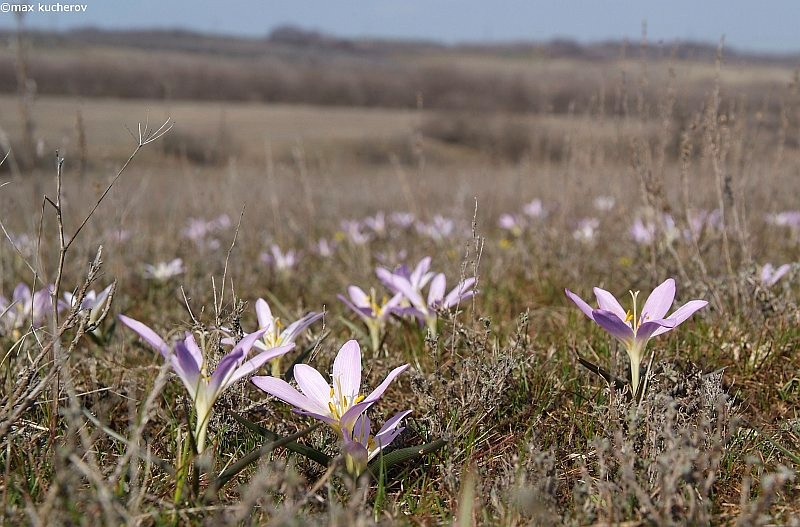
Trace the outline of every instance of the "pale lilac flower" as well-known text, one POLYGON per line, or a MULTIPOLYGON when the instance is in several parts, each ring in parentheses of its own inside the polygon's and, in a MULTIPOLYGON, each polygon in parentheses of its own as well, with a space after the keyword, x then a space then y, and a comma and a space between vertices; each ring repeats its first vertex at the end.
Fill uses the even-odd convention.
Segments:
POLYGON ((349 308, 359 316, 366 325, 370 333, 372 349, 377 352, 380 346, 386 322, 400 305, 404 297, 400 292, 389 298, 384 297, 379 303, 374 287, 370 291, 369 296, 360 288, 352 284, 348 289, 348 297, 338 294, 338 298, 349 308))
MULTIPOLYGON (((260 350, 267 350, 294 343, 303 331, 322 317, 324 313, 311 312, 297 320, 285 326, 279 317, 274 317, 268 303, 260 297, 255 303, 255 307, 258 323, 258 328, 255 333, 262 335, 253 345, 260 350)), ((273 375, 279 375, 281 356, 276 356, 271 362, 271 370, 273 375)), ((233 345, 233 339, 229 337, 222 340, 223 344, 233 345)), ((230 333, 228 329, 222 328, 226 332, 230 333)))
POLYGON ((775 269, 771 263, 767 263, 760 269, 760 280, 763 286, 768 288, 774 285, 785 275, 791 270, 791 264, 784 264, 775 269))
POLYGON ((267 393, 295 407, 295 412, 313 417, 327 423, 339 434, 350 433, 351 438, 353 429, 360 416, 373 404, 378 401, 390 384, 397 376, 408 368, 408 364, 393 369, 378 387, 365 396, 361 391, 361 351, 357 341, 351 340, 343 344, 334 361, 331 384, 314 368, 305 364, 297 364, 294 368, 294 377, 300 389, 300 392, 282 379, 274 376, 257 376, 252 378, 252 383, 267 393))
POLYGON ((766 220, 769 224, 782 227, 787 227, 796 230, 800 230, 800 211, 785 211, 777 213, 773 213, 766 215, 766 220))
POLYGON ((460 282, 446 295, 446 279, 443 273, 436 274, 429 272, 430 262, 430 256, 420 262, 413 273, 408 273, 407 269, 403 267, 393 273, 383 268, 377 268, 376 273, 379 279, 393 292, 402 294, 409 307, 404 309, 399 307, 393 310, 398 313, 414 315, 421 320, 426 322, 430 330, 435 334, 439 312, 453 308, 475 295, 477 291, 473 289, 476 282, 474 277, 468 278, 460 282), (422 290, 430 281, 430 286, 426 297, 422 290))
POLYGON ((398 413, 388 420, 375 436, 371 436, 371 422, 367 414, 362 414, 355 423, 352 431, 344 429, 342 430, 343 442, 343 450, 346 467, 349 473, 358 477, 367 467, 369 461, 376 457, 381 451, 392 443, 402 432, 404 428, 400 426, 402 419, 412 412, 407 410, 398 413))
POLYGON ((130 230, 120 228, 110 231, 109 235, 111 240, 118 243, 123 243, 127 241, 131 238, 132 234, 130 230))
POLYGON ((198 453, 204 452, 209 420, 214 404, 222 392, 237 381, 254 372, 266 362, 284 354, 294 348, 293 344, 284 345, 263 351, 251 359, 245 361, 253 345, 262 336, 263 330, 248 335, 235 345, 232 351, 222 358, 213 373, 208 374, 208 365, 191 332, 186 332, 184 340, 176 342, 173 350, 151 329, 142 323, 123 315, 119 315, 120 321, 135 332, 169 361, 173 370, 182 381, 192 400, 196 411, 194 433, 198 453))
POLYGON ((678 326, 698 310, 706 306, 708 302, 701 300, 692 300, 683 305, 666 318, 664 318, 673 303, 676 289, 674 280, 670 278, 654 289, 644 304, 641 313, 637 313, 637 301, 638 291, 630 293, 633 300, 633 310, 626 312, 611 293, 595 286, 594 291, 599 309, 593 309, 584 301, 568 289, 565 290, 566 295, 580 308, 582 312, 623 344, 629 357, 631 365, 632 391, 635 395, 638 389, 641 364, 646 345, 650 338, 663 334, 678 326))
POLYGON ((396 226, 402 229, 406 229, 410 227, 414 224, 415 220, 415 214, 408 212, 395 212, 390 215, 390 221, 396 226))
POLYGON ((168 280, 173 277, 177 276, 184 273, 185 269, 181 258, 176 258, 168 262, 160 262, 153 265, 149 264, 145 264, 144 269, 144 276, 149 279, 163 282, 168 280))
MULTIPOLYGON (((50 293, 53 287, 52 285, 32 293, 31 288, 24 283, 20 283, 15 287, 10 301, 4 297, 0 295, 0 331, 3 335, 18 339, 22 334, 22 330, 29 326, 35 329, 43 327, 52 310, 52 301, 50 293)), ((58 306, 59 312, 64 306, 59 302, 58 306)))
POLYGON ((332 257, 336 248, 336 243, 332 242, 325 238, 320 238, 317 242, 316 247, 316 251, 321 257, 326 258, 332 257))
POLYGON ((299 261, 299 255, 296 251, 291 249, 284 252, 277 244, 271 244, 269 253, 265 252, 261 254, 261 261, 273 267, 280 272, 288 272, 295 268, 299 261))
POLYGON ((532 218, 538 219, 543 218, 547 215, 547 211, 545 209, 541 200, 537 198, 528 203, 523 206, 523 213, 532 218))
POLYGON ((385 234, 387 229, 385 212, 379 210, 375 215, 364 218, 363 223, 364 226, 369 229, 377 235, 381 235, 385 234))
POLYGON ((355 245, 363 245, 369 242, 372 239, 368 233, 363 232, 361 222, 354 220, 341 220, 340 225, 345 238, 355 245))
MULTIPOLYGON (((87 291, 79 309, 88 311, 88 317, 87 321, 89 326, 96 324, 106 307, 113 284, 107 287, 97 294, 94 290, 87 291)), ((77 297, 70 292, 64 292, 64 298, 65 304, 71 308, 75 309, 77 301, 77 297)), ((101 335, 100 328, 94 328, 92 333, 99 337, 101 335)))
POLYGON ((190 218, 187 225, 181 233, 187 238, 194 242, 198 247, 216 250, 221 246, 219 240, 210 237, 211 235, 221 230, 227 229, 231 225, 231 221, 226 213, 210 221, 200 218, 190 218))
POLYGON ((630 229, 630 235, 637 244, 644 245, 649 245, 655 240, 655 226, 649 222, 645 224, 641 218, 636 218, 630 229))
POLYGON ((719 230, 721 227, 721 213, 718 208, 710 211, 702 210, 690 211, 688 215, 688 232, 685 233, 685 237, 690 240, 699 238, 705 231, 712 230, 719 230))
POLYGON ((524 225, 522 221, 518 216, 506 213, 502 213, 498 219, 498 225, 501 229, 509 231, 514 236, 520 236, 524 229, 524 225))
POLYGON ((616 202, 614 196, 596 196, 593 202, 595 209, 601 212, 607 212, 611 211, 614 207, 616 202))
POLYGON ((584 218, 579 221, 576 229, 573 233, 574 239, 584 242, 590 242, 594 239, 600 224, 599 220, 595 218, 584 218))
POLYGON ((24 257, 29 258, 35 254, 36 250, 36 244, 35 240, 25 233, 18 235, 9 234, 9 238, 14 246, 24 257))
POLYGON ((435 215, 432 219, 431 223, 426 223, 418 222, 416 228, 419 233, 436 241, 442 241, 451 237, 455 232, 455 223, 453 220, 440 215, 435 215))

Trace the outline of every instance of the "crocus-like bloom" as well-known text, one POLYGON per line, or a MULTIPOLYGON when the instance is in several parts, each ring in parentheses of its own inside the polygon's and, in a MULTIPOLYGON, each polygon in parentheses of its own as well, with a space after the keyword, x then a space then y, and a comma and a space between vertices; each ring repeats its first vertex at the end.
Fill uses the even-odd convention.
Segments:
POLYGON ((410 275, 404 267, 393 273, 383 268, 377 268, 376 273, 380 280, 395 293, 401 293, 410 306, 408 309, 396 308, 395 311, 404 314, 411 314, 426 322, 430 330, 435 334, 439 311, 450 309, 456 306, 461 302, 473 296, 477 292, 473 288, 476 281, 474 277, 466 279, 460 282, 445 296, 446 280, 443 273, 436 274, 429 272, 430 262, 430 257, 425 257, 410 275), (422 289, 430 281, 430 285, 426 299, 422 289))
POLYGON ((254 344, 263 334, 263 330, 246 336, 234 346, 233 350, 222 358, 212 374, 207 373, 208 366, 198 345, 190 332, 186 332, 184 340, 176 342, 173 350, 150 328, 138 321, 120 314, 120 321, 134 331, 144 340, 163 355, 165 359, 169 361, 173 369, 185 386, 193 402, 196 412, 194 435, 198 453, 202 453, 205 447, 209 419, 215 402, 222 392, 237 381, 254 372, 266 362, 291 350, 295 345, 288 344, 263 351, 251 359, 245 360, 254 344))
POLYGON ((386 221, 385 213, 382 211, 380 211, 373 216, 364 218, 363 223, 364 226, 372 231, 376 234, 380 235, 385 234, 387 228, 386 221))
MULTIPOLYGON (((52 303, 50 295, 51 286, 32 293, 32 288, 21 282, 15 288, 10 301, 0 295, 0 333, 16 339, 21 336, 23 328, 29 325, 35 329, 42 327, 50 314, 52 303)), ((60 311, 63 307, 63 303, 57 303, 60 311)))
POLYGON ((390 215, 390 221, 396 226, 402 229, 405 229, 410 227, 414 224, 415 220, 415 214, 408 212, 395 212, 390 215))
POLYGON ((541 218, 545 217, 547 213, 540 199, 534 199, 528 203, 523 206, 523 213, 532 218, 541 218))
POLYGON ((599 220, 595 218, 584 218, 579 221, 576 229, 573 233, 573 237, 577 240, 584 242, 591 242, 594 238, 597 230, 600 224, 599 220))
POLYGON ((332 242, 325 238, 320 238, 316 245, 316 252, 322 257, 327 258, 333 256, 334 252, 336 248, 336 243, 332 242))
POLYGON ((396 439, 404 429, 400 425, 403 418, 410 414, 412 410, 407 410, 398 413, 388 420, 375 436, 371 436, 371 422, 366 414, 362 414, 356 422, 352 431, 344 429, 342 430, 343 442, 343 451, 347 470, 354 476, 360 475, 367 467, 368 462, 376 456, 396 439))
MULTIPOLYGON (((255 303, 256 314, 258 321, 258 331, 260 338, 253 343, 256 348, 263 351, 294 343, 297 337, 307 328, 322 317, 323 313, 311 312, 285 327, 278 317, 274 317, 268 304, 264 299, 260 298, 255 303)), ((272 375, 280 375, 280 361, 283 355, 276 355, 271 362, 272 375)), ((221 340, 225 344, 233 344, 233 339, 228 338, 221 340)))
POLYGON ((352 285, 348 287, 348 297, 340 294, 336 296, 362 319, 369 329, 373 351, 378 351, 386 322, 403 300, 403 295, 399 292, 389 299, 384 298, 378 303, 376 291, 372 288, 369 296, 358 286, 352 285))
POLYGON ((786 211, 768 214, 765 218, 768 223, 777 226, 788 227, 794 230, 800 230, 800 211, 794 210, 790 211, 786 211))
MULTIPOLYGON (((113 285, 110 285, 97 294, 93 289, 87 292, 81 304, 80 310, 89 310, 88 323, 89 326, 96 324, 105 309, 113 285)), ((64 299, 67 306, 74 308, 77 302, 77 298, 70 292, 64 292, 64 299)), ((91 332, 100 337, 100 328, 96 328, 91 332)))
POLYGON ((655 288, 646 301, 640 313, 637 312, 637 300, 638 292, 631 292, 633 303, 632 311, 625 311, 615 297, 608 291, 595 287, 594 291, 599 308, 594 310, 583 300, 569 290, 565 290, 566 295, 580 308, 582 312, 623 344, 629 357, 631 365, 632 391, 636 395, 639 383, 640 367, 647 342, 651 338, 671 330, 689 318, 693 313, 707 305, 707 301, 699 300, 689 301, 665 318, 665 316, 673 303, 676 289, 674 280, 670 278, 655 288))
POLYGON ((615 205, 615 198, 612 196, 598 196, 593 200, 593 204, 596 210, 603 212, 607 212, 613 209, 615 205))
POLYGON ((151 279, 158 281, 166 281, 185 272, 183 262, 181 258, 176 258, 168 262, 160 262, 154 265, 149 264, 145 264, 145 277, 151 279))
POLYGON ((354 220, 343 220, 340 224, 345 238, 355 245, 364 245, 370 241, 370 235, 362 231, 362 226, 361 222, 354 220))
POLYGON ((417 223, 417 231, 421 234, 426 236, 436 241, 442 241, 452 236, 455 231, 455 223, 453 220, 440 215, 436 215, 432 218, 432 222, 428 224, 424 223, 417 223))
POLYGON ((261 254, 261 259, 263 262, 273 266, 277 270, 281 272, 286 272, 291 270, 296 266, 299 261, 299 256, 297 252, 291 249, 284 252, 277 244, 271 244, 269 253, 266 252, 261 254))
POLYGON ((784 264, 775 269, 771 263, 767 263, 760 269, 760 282, 766 287, 771 287, 777 283, 781 278, 789 272, 791 268, 791 264, 784 264))
POLYGON ((408 364, 393 369, 382 383, 366 396, 361 393, 361 351, 357 341, 351 340, 343 345, 334 361, 332 381, 332 385, 314 368, 305 364, 294 365, 294 377, 300 389, 300 392, 282 379, 274 376, 254 376, 252 381, 257 387, 269 394, 295 407, 296 412, 316 418, 328 424, 339 434, 351 433, 359 417, 373 404, 378 401, 390 384, 397 376, 408 368, 408 364))
POLYGON ((498 221, 498 225, 500 228, 508 231, 515 236, 519 236, 523 233, 524 225, 520 219, 516 216, 508 213, 504 213, 499 216, 498 221))
POLYGON ((655 226, 651 223, 645 224, 640 218, 636 218, 630 230, 630 233, 633 239, 637 244, 644 245, 651 244, 655 237, 655 226))

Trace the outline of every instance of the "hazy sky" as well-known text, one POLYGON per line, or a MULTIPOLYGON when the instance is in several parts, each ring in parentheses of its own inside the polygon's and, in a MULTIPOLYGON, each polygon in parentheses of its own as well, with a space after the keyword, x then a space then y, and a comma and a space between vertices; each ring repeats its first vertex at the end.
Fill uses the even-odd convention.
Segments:
MULTIPOLYGON (((217 33, 263 36, 276 25, 292 24, 345 36, 371 36, 423 38, 448 42, 486 40, 545 40, 560 36, 589 41, 625 37, 637 40, 641 33, 641 22, 646 19, 650 41, 698 40, 716 43, 723 34, 729 46, 756 51, 800 51, 800 0, 436 0, 180 0, 76 0, 87 5, 86 12, 50 14, 35 12, 27 16, 29 26, 52 29, 92 26, 107 28, 184 28, 217 33)), ((0 27, 14 25, 14 16, 0 12, 0 27)))

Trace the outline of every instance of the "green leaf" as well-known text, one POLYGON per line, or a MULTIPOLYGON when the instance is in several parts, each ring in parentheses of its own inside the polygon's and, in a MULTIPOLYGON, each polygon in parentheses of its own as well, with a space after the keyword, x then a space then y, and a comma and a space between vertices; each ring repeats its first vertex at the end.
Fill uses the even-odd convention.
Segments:
MULTIPOLYGON (((304 456, 327 468, 331 461, 331 457, 317 450, 295 442, 291 441, 287 443, 279 445, 291 451, 304 456)), ((280 441, 285 439, 278 434, 246 419, 242 416, 235 412, 229 412, 236 421, 249 430, 271 441, 280 441)))
POLYGON ((272 441, 254 449, 221 473, 209 486, 207 492, 207 496, 214 495, 229 481, 248 466, 255 462, 265 455, 280 447, 286 447, 295 440, 310 433, 321 425, 318 423, 314 425, 289 436, 272 441))
POLYGON ((404 448, 395 450, 385 455, 381 455, 368 465, 368 469, 372 476, 377 479, 377 475, 382 471, 384 472, 393 466, 434 452, 440 449, 446 445, 447 441, 443 439, 439 439, 423 445, 404 448))

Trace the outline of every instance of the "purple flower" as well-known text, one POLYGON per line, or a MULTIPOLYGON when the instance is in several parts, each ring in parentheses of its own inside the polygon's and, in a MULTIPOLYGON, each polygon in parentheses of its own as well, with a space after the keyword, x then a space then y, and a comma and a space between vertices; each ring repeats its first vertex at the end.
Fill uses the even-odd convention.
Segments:
POLYGON ((406 308, 395 308, 395 312, 414 315, 421 320, 426 321, 432 332, 436 334, 436 324, 439 312, 453 308, 478 292, 473 289, 476 282, 475 278, 468 278, 460 282, 446 295, 446 279, 443 273, 435 274, 429 271, 431 259, 427 257, 420 261, 412 274, 404 266, 394 272, 380 267, 375 270, 379 279, 392 291, 403 295, 405 301, 410 305, 406 308), (423 293, 423 288, 430 283, 427 296, 423 293))
POLYGON ((326 258, 330 257, 333 255, 336 248, 336 242, 331 242, 325 238, 320 238, 316 245, 316 251, 321 257, 326 258))
POLYGON ((775 269, 771 263, 767 263, 760 269, 760 280, 763 286, 768 288, 774 285, 785 275, 791 270, 791 264, 784 264, 775 269))
POLYGON ((707 305, 705 300, 691 300, 664 318, 673 303, 675 295, 675 282, 671 277, 654 289, 643 306, 641 313, 637 313, 637 300, 638 292, 631 292, 633 303, 633 311, 625 311, 614 296, 608 291, 595 287, 594 292, 600 309, 592 309, 584 300, 565 288, 566 295, 580 308, 582 312, 623 344, 630 359, 633 394, 637 393, 640 367, 646 345, 649 339, 669 331, 688 319, 693 313, 707 305))
MULTIPOLYGON (((279 318, 273 316, 270 306, 264 299, 260 298, 254 303, 258 322, 258 329, 253 333, 246 334, 246 336, 257 333, 261 336, 253 345, 260 350, 267 350, 294 343, 301 333, 311 325, 322 317, 324 313, 311 312, 285 327, 279 318)), ((279 375, 282 354, 271 359, 272 375, 279 375)), ((222 344, 233 345, 233 339, 229 337, 222 340, 222 344)))
POLYGON ((390 384, 397 376, 408 368, 408 364, 393 369, 382 383, 367 395, 361 394, 361 351, 357 341, 351 340, 343 344, 334 361, 332 380, 331 384, 314 368, 305 364, 297 364, 294 368, 294 377, 300 389, 300 392, 281 378, 270 376, 257 376, 252 379, 253 384, 267 393, 295 407, 295 412, 316 418, 328 424, 338 433, 352 433, 358 418, 373 404, 378 401, 390 384))
POLYGON ((615 204, 615 198, 612 196, 597 196, 593 201, 594 208, 601 212, 609 212, 614 208, 615 204))
POLYGON ((655 237, 655 226, 651 223, 645 224, 640 218, 636 218, 630 230, 631 236, 636 243, 642 245, 647 245, 652 243, 655 237))
POLYGON ((520 236, 523 232, 524 226, 520 218, 515 215, 504 213, 499 216, 498 221, 498 226, 502 229, 509 231, 512 235, 516 236, 520 236))
POLYGON ((410 228, 415 222, 415 217, 413 213, 407 212, 395 212, 390 215, 390 221, 396 226, 402 229, 410 228))
POLYGON ((362 414, 356 421, 352 431, 344 429, 342 430, 343 442, 343 451, 348 472, 355 476, 359 476, 367 468, 367 464, 385 448, 391 444, 404 430, 400 425, 403 418, 410 414, 412 410, 407 410, 398 413, 388 420, 375 436, 371 436, 371 422, 367 414, 362 414))
POLYGON ((436 241, 442 241, 452 236, 455 231, 455 223, 452 219, 446 218, 440 215, 435 215, 433 218, 431 223, 427 224, 421 222, 417 224, 417 232, 436 241))
POLYGON ((381 235, 385 234, 387 229, 385 213, 382 211, 380 211, 373 216, 364 218, 363 222, 363 226, 369 229, 377 235, 381 235))
POLYGON ((358 315, 367 326, 369 331, 373 350, 377 352, 380 346, 386 322, 398 307, 403 299, 403 295, 399 292, 389 299, 384 298, 378 303, 376 292, 373 287, 368 295, 359 287, 352 285, 348 287, 348 297, 338 294, 338 298, 349 308, 358 315))
MULTIPOLYGON (((87 322, 90 326, 96 324, 105 309, 113 284, 107 287, 98 294, 93 290, 87 291, 79 309, 89 311, 87 322)), ((77 299, 71 292, 65 292, 64 295, 65 306, 72 308, 76 307, 77 299)), ((93 329, 93 334, 100 337, 100 327, 93 329)))
POLYGON ((284 252, 277 244, 271 244, 269 253, 265 252, 261 254, 261 260, 262 262, 272 266, 279 272, 287 272, 295 268, 299 261, 299 254, 294 250, 288 250, 284 252))
POLYGON ((544 218, 547 214, 542 202, 540 199, 534 199, 528 203, 523 206, 523 213, 532 218, 544 218))
MULTIPOLYGON (((20 283, 15 287, 10 301, 4 297, 0 295, 0 333, 18 340, 22 335, 22 330, 27 326, 37 329, 44 325, 53 308, 50 293, 53 287, 52 285, 32 293, 31 288, 24 283, 20 283)), ((58 306, 59 311, 66 306, 59 301, 58 306)))
POLYGON ((593 241, 600 224, 599 220, 595 218, 584 218, 578 221, 577 227, 573 234, 574 239, 584 242, 589 242, 593 241))
POLYGON ((168 262, 160 262, 154 265, 149 264, 145 264, 144 269, 144 276, 149 279, 164 282, 175 276, 185 273, 185 269, 181 258, 176 258, 168 262))
POLYGON ((344 231, 344 237, 350 241, 353 245, 363 245, 369 242, 371 238, 370 238, 369 234, 363 232, 361 223, 355 220, 344 220, 340 223, 342 231, 344 231))
POLYGON ((212 374, 208 374, 208 366, 198 345, 190 332, 186 332, 184 340, 176 342, 172 350, 151 328, 138 321, 120 314, 120 321, 135 332, 169 361, 173 370, 182 381, 192 400, 196 411, 196 419, 194 435, 198 453, 202 453, 205 447, 209 419, 215 402, 223 391, 240 379, 252 373, 268 361, 284 354, 294 348, 293 343, 263 351, 249 360, 245 361, 254 344, 263 334, 264 330, 248 335, 235 345, 232 351, 223 357, 212 374))

